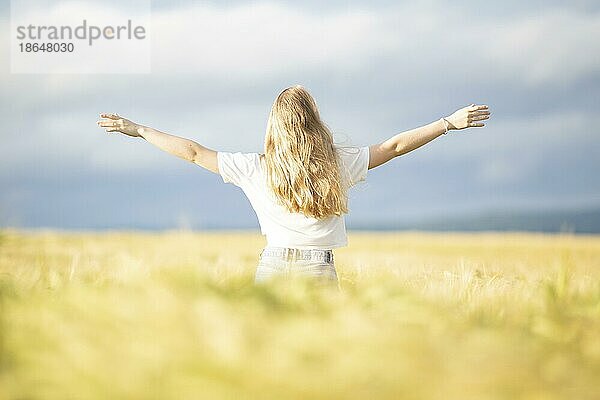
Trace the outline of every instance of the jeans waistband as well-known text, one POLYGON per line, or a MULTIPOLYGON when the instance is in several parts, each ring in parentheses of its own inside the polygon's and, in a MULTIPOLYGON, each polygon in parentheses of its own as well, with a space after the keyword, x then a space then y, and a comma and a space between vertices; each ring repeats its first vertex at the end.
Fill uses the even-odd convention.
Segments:
POLYGON ((282 247, 265 247, 260 254, 260 257, 266 256, 271 257, 280 257, 288 260, 292 259, 299 260, 316 260, 326 262, 328 263, 333 262, 333 251, 329 249, 302 249, 282 247))

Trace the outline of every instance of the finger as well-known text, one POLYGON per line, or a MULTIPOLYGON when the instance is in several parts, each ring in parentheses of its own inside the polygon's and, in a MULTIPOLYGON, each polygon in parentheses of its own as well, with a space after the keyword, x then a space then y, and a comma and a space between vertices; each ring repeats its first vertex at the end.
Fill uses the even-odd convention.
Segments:
POLYGON ((481 127, 485 126, 484 123, 475 123, 473 122, 468 124, 469 127, 481 127))
POLYGON ((469 114, 473 116, 480 115, 488 115, 491 113, 488 111, 474 111, 469 114))
POLYGON ((477 105, 473 104, 469 107, 469 111, 473 112, 474 111, 483 110, 487 110, 488 108, 488 106, 486 105, 477 105))
POLYGON ((108 120, 110 121, 99 121, 98 124, 101 127, 113 127, 117 125, 117 122, 113 120, 108 120))
POLYGON ((116 128, 107 128, 106 131, 108 133, 118 131, 118 129, 116 128))
POLYGON ((476 121, 487 119, 490 117, 486 115, 482 116, 471 116, 467 117, 467 122, 471 122, 476 121))
POLYGON ((104 113, 99 115, 103 118, 115 119, 119 119, 120 118, 117 114, 111 113, 104 113))

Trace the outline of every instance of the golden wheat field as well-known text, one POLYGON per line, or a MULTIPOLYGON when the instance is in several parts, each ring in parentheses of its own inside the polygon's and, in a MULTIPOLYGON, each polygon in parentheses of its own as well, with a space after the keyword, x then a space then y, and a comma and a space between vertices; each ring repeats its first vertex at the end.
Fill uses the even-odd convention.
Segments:
POLYGON ((257 233, 147 232, 62 233, 49 231, 0 230, 0 399, 444 399, 600 399, 600 237, 589 236, 500 233, 459 234, 349 232, 349 247, 335 251, 335 260, 341 290, 312 288, 301 281, 260 286, 253 285, 253 273, 265 239, 257 233))

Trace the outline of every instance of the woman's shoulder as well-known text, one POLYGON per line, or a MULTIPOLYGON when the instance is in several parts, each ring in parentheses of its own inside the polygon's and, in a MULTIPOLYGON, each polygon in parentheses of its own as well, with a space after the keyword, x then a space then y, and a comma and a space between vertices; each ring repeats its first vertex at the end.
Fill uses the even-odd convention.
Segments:
POLYGON ((230 152, 220 151, 219 156, 225 160, 230 160, 237 163, 251 165, 255 164, 255 165, 259 163, 262 156, 264 156, 263 154, 256 152, 230 152))
POLYGON ((364 155, 365 151, 369 147, 365 146, 347 145, 342 145, 334 144, 334 150, 340 157, 344 162, 351 161, 364 155))
POLYGON ((224 177, 224 181, 239 184, 245 179, 251 179, 262 172, 260 160, 260 153, 254 152, 223 152, 219 151, 217 156, 220 174, 224 177))
POLYGON ((347 146, 334 146, 342 165, 341 165, 343 172, 342 174, 348 182, 349 186, 352 186, 366 178, 369 161, 369 146, 355 146, 349 145, 347 146))

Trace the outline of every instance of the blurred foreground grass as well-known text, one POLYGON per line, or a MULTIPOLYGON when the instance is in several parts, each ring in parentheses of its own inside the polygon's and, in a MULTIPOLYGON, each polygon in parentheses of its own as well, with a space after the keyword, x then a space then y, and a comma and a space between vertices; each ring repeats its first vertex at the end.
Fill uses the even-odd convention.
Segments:
POLYGON ((304 284, 255 286, 252 279, 264 238, 254 233, 119 232, 113 233, 68 233, 0 230, 0 399, 210 399, 233 398, 314 399, 600 399, 600 237, 518 234, 350 233, 350 247, 334 251, 342 291, 312 289, 304 284))

